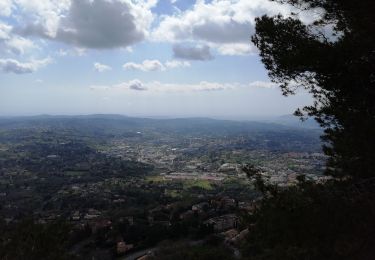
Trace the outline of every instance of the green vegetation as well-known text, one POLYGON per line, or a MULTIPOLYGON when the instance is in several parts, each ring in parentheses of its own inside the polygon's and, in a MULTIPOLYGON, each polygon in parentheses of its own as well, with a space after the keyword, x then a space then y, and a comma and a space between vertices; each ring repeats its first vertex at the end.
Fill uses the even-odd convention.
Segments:
POLYGON ((151 176, 147 176, 146 179, 147 181, 152 182, 161 183, 159 182, 164 182, 166 181, 163 176, 157 175, 153 175, 151 176))
POLYGON ((182 191, 174 190, 167 190, 165 194, 166 195, 171 197, 172 198, 179 198, 183 197, 182 193, 180 192, 182 191))
POLYGON ((262 59, 273 81, 281 84, 281 89, 285 95, 294 94, 298 85, 310 92, 315 100, 314 104, 296 112, 299 116, 313 116, 324 129, 325 152, 328 157, 328 167, 326 173, 337 178, 322 184, 307 181, 299 176, 299 185, 285 189, 265 184, 256 171, 248 172, 256 179, 258 189, 263 193, 263 199, 249 222, 250 230, 247 243, 244 244, 244 254, 250 259, 375 259, 375 194, 374 189, 375 149, 375 110, 374 73, 372 68, 375 62, 374 5, 372 0, 355 1, 347 0, 274 0, 281 3, 290 4, 302 12, 313 12, 318 9, 323 10, 321 19, 308 26, 298 19, 298 13, 286 18, 280 15, 273 17, 264 16, 256 19, 256 34, 251 38, 260 50, 262 59), (322 34, 327 25, 333 27, 333 35, 329 36, 322 34))
POLYGON ((264 16, 256 19, 256 33, 252 38, 253 43, 259 48, 262 61, 267 69, 272 80, 280 84, 284 95, 295 94, 297 85, 313 94, 314 103, 296 111, 297 116, 313 116, 324 129, 325 153, 329 156, 328 165, 328 173, 340 177, 349 176, 353 178, 368 178, 374 176, 375 160, 374 146, 375 142, 375 101, 373 66, 375 62, 374 49, 375 44, 374 19, 375 6, 372 0, 353 1, 349 0, 273 0, 282 3, 292 5, 298 10, 309 15, 319 9, 321 14, 314 23, 307 25, 299 19, 298 14, 293 14, 289 17, 284 17, 280 15, 272 17, 264 16), (329 25, 333 34, 326 33, 329 25))
POLYGON ((360 192, 356 186, 350 183, 338 182, 333 181, 325 184, 316 184, 302 180, 297 186, 282 190, 276 187, 260 185, 265 195, 258 209, 252 217, 250 233, 244 247, 244 254, 251 259, 309 259, 313 260, 326 259, 372 259, 368 257, 374 256, 375 231, 374 212, 375 206, 374 202, 375 198, 374 194, 371 190, 372 184, 368 187, 362 186, 366 192, 360 192))
MULTIPOLYGON (((0 219, 4 222, 1 227, 2 237, 0 244, 0 259, 76 259, 113 259, 120 255, 117 251, 117 244, 123 242, 133 247, 128 253, 155 247, 162 241, 186 239, 190 241, 205 241, 214 231, 212 225, 204 222, 217 217, 234 214, 239 210, 237 200, 249 201, 256 196, 243 186, 234 184, 220 183, 222 179, 229 177, 235 180, 237 174, 236 167, 225 173, 217 171, 224 161, 225 155, 220 152, 215 153, 220 160, 211 164, 201 159, 222 143, 227 141, 229 137, 211 136, 199 137, 201 133, 191 133, 187 136, 158 129, 143 136, 123 132, 128 126, 119 123, 121 129, 98 129, 94 132, 83 133, 81 129, 104 127, 89 121, 85 126, 81 121, 73 123, 68 119, 59 119, 59 123, 56 127, 55 120, 43 120, 19 121, 20 126, 14 126, 12 121, 0 119, 4 130, 0 137, 0 147, 7 147, 7 151, 1 151, 0 166, 0 219), (217 180, 212 182, 203 178, 216 176, 217 180), (161 172, 172 178, 164 178, 161 172), (107 131, 112 132, 117 134, 109 135, 107 131), (195 135, 194 141, 189 140, 195 135)), ((192 245, 193 258, 200 254, 212 257, 217 256, 212 246, 192 245)), ((219 231, 235 227, 234 222, 219 231)), ((237 143, 237 136, 231 136, 232 141, 237 143)), ((232 254, 225 249, 225 256, 232 254)), ((138 125, 137 130, 143 127, 138 125)))
POLYGON ((0 241, 0 259, 11 259, 24 260, 28 259, 33 260, 38 260, 42 259, 51 260, 55 259, 58 260, 62 260, 73 259, 67 253, 69 226, 63 222, 58 222, 51 224, 44 225, 40 224, 36 224, 31 220, 25 220, 16 225, 7 226, 1 223, 0 230, 2 234, 2 237, 0 241))
POLYGON ((184 189, 188 190, 192 188, 199 188, 205 190, 211 190, 213 189, 212 184, 210 181, 206 180, 187 180, 183 182, 183 185, 184 189))

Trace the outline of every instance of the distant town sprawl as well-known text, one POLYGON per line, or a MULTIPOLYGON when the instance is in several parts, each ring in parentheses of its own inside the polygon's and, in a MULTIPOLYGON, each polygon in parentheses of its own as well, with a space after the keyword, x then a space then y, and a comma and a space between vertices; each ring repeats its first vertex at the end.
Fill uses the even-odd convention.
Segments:
POLYGON ((16 230, 22 222, 31 218, 34 225, 49 225, 57 221, 66 222, 69 236, 67 248, 70 255, 88 258, 109 259, 125 256, 157 256, 160 241, 186 239, 189 246, 204 246, 205 239, 213 234, 223 237, 226 246, 237 253, 241 241, 248 232, 245 223, 246 219, 256 208, 260 193, 254 189, 253 180, 242 169, 247 165, 255 166, 266 183, 282 186, 294 185, 300 174, 313 181, 323 181, 324 160, 319 141, 320 129, 293 128, 279 125, 251 122, 236 122, 205 119, 154 120, 108 116, 91 116, 87 117, 58 117, 12 118, 0 119, 0 213, 3 231, 16 230))

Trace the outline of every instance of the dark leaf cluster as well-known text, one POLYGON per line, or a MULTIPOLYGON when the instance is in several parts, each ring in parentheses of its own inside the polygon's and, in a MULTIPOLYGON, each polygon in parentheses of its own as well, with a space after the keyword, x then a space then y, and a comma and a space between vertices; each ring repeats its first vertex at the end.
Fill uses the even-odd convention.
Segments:
POLYGON ((256 19, 256 33, 252 38, 253 43, 259 48, 262 60, 272 80, 280 84, 284 95, 294 94, 298 88, 303 88, 310 92, 314 98, 313 104, 297 110, 296 114, 303 117, 311 116, 315 118, 325 130, 323 138, 325 142, 324 151, 329 157, 328 166, 328 173, 341 177, 348 176, 355 178, 367 178, 372 176, 375 165, 375 31, 375 2, 371 0, 354 1, 350 0, 276 0, 279 2, 292 5, 301 12, 321 12, 320 18, 311 24, 307 24, 301 21, 296 13, 288 17, 278 16, 272 17, 264 16, 256 19), (326 34, 330 29, 332 34, 326 34))

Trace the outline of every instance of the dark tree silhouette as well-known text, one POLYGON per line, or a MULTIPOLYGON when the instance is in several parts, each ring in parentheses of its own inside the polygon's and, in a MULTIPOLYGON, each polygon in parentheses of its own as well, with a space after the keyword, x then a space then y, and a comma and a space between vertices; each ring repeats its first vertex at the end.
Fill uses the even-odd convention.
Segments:
POLYGON ((0 259, 11 260, 37 260, 41 259, 50 260, 58 260, 75 259, 67 253, 67 246, 69 235, 69 227, 66 222, 58 221, 54 223, 42 225, 44 224, 35 224, 33 220, 27 219, 11 225, 3 225, 6 223, 0 223, 0 230, 2 237, 0 240, 0 259))
MULTIPOLYGON (((262 60, 266 67, 272 80, 280 84, 284 95, 294 94, 298 88, 304 88, 314 96, 313 105, 296 110, 296 114, 302 117, 313 116, 325 130, 323 137, 325 153, 329 156, 327 173, 339 177, 324 184, 313 183, 300 178, 298 185, 285 189, 267 185, 258 177, 255 185, 263 192, 263 199, 254 213, 247 242, 244 246, 244 255, 253 259, 375 259, 375 188, 374 170, 375 164, 375 2, 371 0, 273 0, 280 3, 293 5, 298 12, 312 12, 321 14, 321 18, 308 26, 302 22, 297 13, 285 18, 280 15, 272 17, 264 16, 256 19, 256 33, 251 39, 259 49, 262 60), (323 32, 331 29, 331 35, 323 32)), ((249 168, 247 172, 254 174, 253 169, 249 168)))
POLYGON ((375 157, 375 2, 371 0, 273 0, 280 3, 293 5, 298 12, 312 12, 321 14, 321 18, 308 26, 298 19, 298 14, 292 13, 290 17, 277 16, 273 17, 264 16, 256 19, 256 33, 252 38, 253 43, 259 48, 260 54, 272 80, 280 84, 284 95, 294 94, 298 88, 303 88, 309 91, 315 99, 314 104, 297 110, 296 114, 303 117, 312 115, 326 131, 322 138, 325 142, 324 151, 329 156, 327 173, 340 177, 350 176, 354 179, 360 179, 374 177, 375 157), (331 35, 323 32, 328 30, 332 31, 331 35))

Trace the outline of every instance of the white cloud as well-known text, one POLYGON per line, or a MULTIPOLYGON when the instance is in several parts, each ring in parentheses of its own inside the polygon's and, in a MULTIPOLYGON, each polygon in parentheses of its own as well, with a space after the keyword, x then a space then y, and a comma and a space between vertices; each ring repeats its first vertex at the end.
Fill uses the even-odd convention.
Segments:
POLYGON ((13 5, 12 0, 0 0, 0 16, 6 16, 6 17, 11 15, 13 7, 13 5))
POLYGON ((53 61, 49 58, 45 58, 47 59, 39 60, 33 60, 29 62, 23 63, 13 59, 0 59, 0 70, 6 73, 12 73, 19 74, 32 73, 45 66, 52 62, 53 61))
POLYGON ((118 84, 110 86, 91 86, 90 89, 95 90, 110 90, 114 91, 131 90, 139 91, 160 92, 189 92, 212 91, 216 91, 234 88, 235 84, 223 84, 211 82, 207 82, 203 81, 197 84, 169 84, 161 83, 157 81, 146 83, 141 82, 141 81, 136 79, 131 81, 118 84))
POLYGON ((234 89, 237 85, 236 83, 230 84, 222 84, 224 83, 209 82, 203 81, 196 84, 166 84, 158 82, 154 82, 147 84, 149 85, 148 89, 150 90, 148 91, 161 92, 195 92, 216 91, 220 91, 230 89, 234 89))
POLYGON ((249 87, 264 88, 269 88, 269 89, 273 88, 277 88, 279 85, 279 84, 271 82, 257 81, 255 81, 248 84, 249 87))
POLYGON ((103 72, 108 71, 113 69, 110 66, 97 62, 95 63, 94 64, 94 69, 98 72, 103 72))
POLYGON ((1 23, 0 21, 0 49, 1 47, 3 53, 14 54, 24 54, 29 51, 37 47, 35 45, 31 40, 12 34, 12 31, 13 27, 7 24, 1 23))
POLYGON ((139 63, 129 62, 124 64, 123 67, 126 70, 138 70, 146 72, 155 71, 164 71, 168 69, 185 68, 192 66, 189 62, 185 61, 174 60, 166 61, 164 64, 158 60, 145 60, 141 63, 139 63))
POLYGON ((61 18, 65 16, 67 11, 71 5, 71 0, 13 0, 15 6, 20 14, 19 17, 19 23, 26 25, 27 30, 24 32, 31 34, 39 34, 47 36, 52 38, 56 36, 60 22, 61 18))
POLYGON ((267 0, 213 0, 211 1, 197 0, 192 8, 169 16, 164 16, 159 25, 152 33, 152 39, 157 41, 177 43, 186 42, 193 42, 203 44, 216 49, 223 55, 241 55, 256 52, 255 48, 251 46, 250 37, 254 32, 255 18, 264 14, 273 15, 280 13, 284 15, 290 14, 291 8, 287 5, 280 5, 274 2, 267 0))
POLYGON ((32 35, 63 42, 79 47, 99 49, 125 47, 130 46, 145 39, 154 17, 150 9, 157 3, 157 0, 53 0, 15 0, 18 7, 23 13, 20 28, 17 28, 19 33, 23 35, 32 35))
POLYGON ((10 51, 16 54, 25 54, 26 52, 31 50, 37 48, 35 44, 30 40, 22 37, 15 36, 13 37, 5 43, 9 50, 10 51))
POLYGON ((4 23, 0 23, 0 41, 1 41, 9 40, 11 37, 10 33, 11 35, 12 26, 9 25, 4 23))
POLYGON ((215 49, 216 47, 220 54, 225 55, 231 55, 229 56, 238 55, 246 55, 255 53, 257 51, 256 47, 248 43, 234 43, 230 44, 211 44, 215 49))
POLYGON ((58 56, 63 57, 68 56, 69 55, 69 51, 68 50, 60 49, 59 50, 57 53, 58 56))
POLYGON ((217 91, 230 90, 244 88, 274 88, 277 84, 268 82, 258 81, 252 82, 247 84, 233 83, 223 83, 211 82, 203 81, 196 84, 185 84, 163 83, 157 81, 145 83, 137 79, 131 81, 113 85, 107 86, 91 86, 90 89, 100 91, 122 91, 131 90, 140 91, 155 92, 178 93, 203 92, 210 91, 217 91))
POLYGON ((76 48, 64 49, 59 49, 56 53, 57 56, 62 57, 70 56, 73 57, 78 57, 85 56, 87 53, 87 49, 83 48, 82 48, 74 47, 76 48))
POLYGON ((99 90, 103 91, 114 90, 129 90, 142 91, 146 91, 147 89, 147 88, 140 80, 136 79, 133 80, 110 86, 102 86, 98 85, 90 86, 90 89, 93 90, 99 90))
POLYGON ((158 60, 144 60, 141 64, 130 62, 123 65, 123 68, 126 70, 139 70, 147 72, 152 71, 163 71, 165 70, 165 66, 158 60))
MULTIPOLYGON (((36 36, 71 44, 77 47, 98 49, 111 48, 126 48, 147 39, 165 42, 180 43, 192 43, 210 47, 225 55, 242 55, 256 52, 255 48, 251 47, 250 38, 254 31, 254 18, 264 14, 274 15, 280 13, 288 15, 292 9, 287 5, 280 5, 268 0, 199 0, 189 9, 183 11, 179 10, 173 14, 159 16, 159 22, 150 34, 151 26, 156 15, 150 10, 157 5, 158 0, 0 0, 0 16, 13 16, 16 25, 14 31, 23 37, 36 36)), ((303 13, 299 16, 306 22, 311 22, 319 17, 319 11, 308 14, 303 13)), ((173 4, 177 0, 170 0, 173 4)))
POLYGON ((189 67, 191 66, 190 62, 184 61, 174 60, 170 60, 172 61, 167 61, 165 64, 166 67, 169 68, 173 69, 176 68, 181 68, 179 67, 184 68, 189 67))
MULTIPOLYGON (((37 48, 33 41, 19 36, 12 33, 13 27, 0 21, 0 52, 1 56, 6 56, 23 55, 32 50, 37 48)), ((0 71, 7 73, 12 72, 18 74, 31 73, 46 65, 52 61, 48 58, 43 60, 33 60, 29 62, 21 62, 15 59, 7 58, 0 58, 0 71)), ((0 6, 4 4, 3 1, 0 6)))
POLYGON ((121 88, 125 88, 138 91, 143 91, 147 90, 147 87, 139 80, 133 80, 126 83, 124 83, 117 87, 121 88))
POLYGON ((183 45, 177 44, 179 45, 174 45, 173 48, 174 57, 177 58, 189 60, 203 60, 201 61, 208 60, 212 60, 213 58, 212 53, 211 55, 210 47, 205 45, 203 46, 197 46, 183 45))

